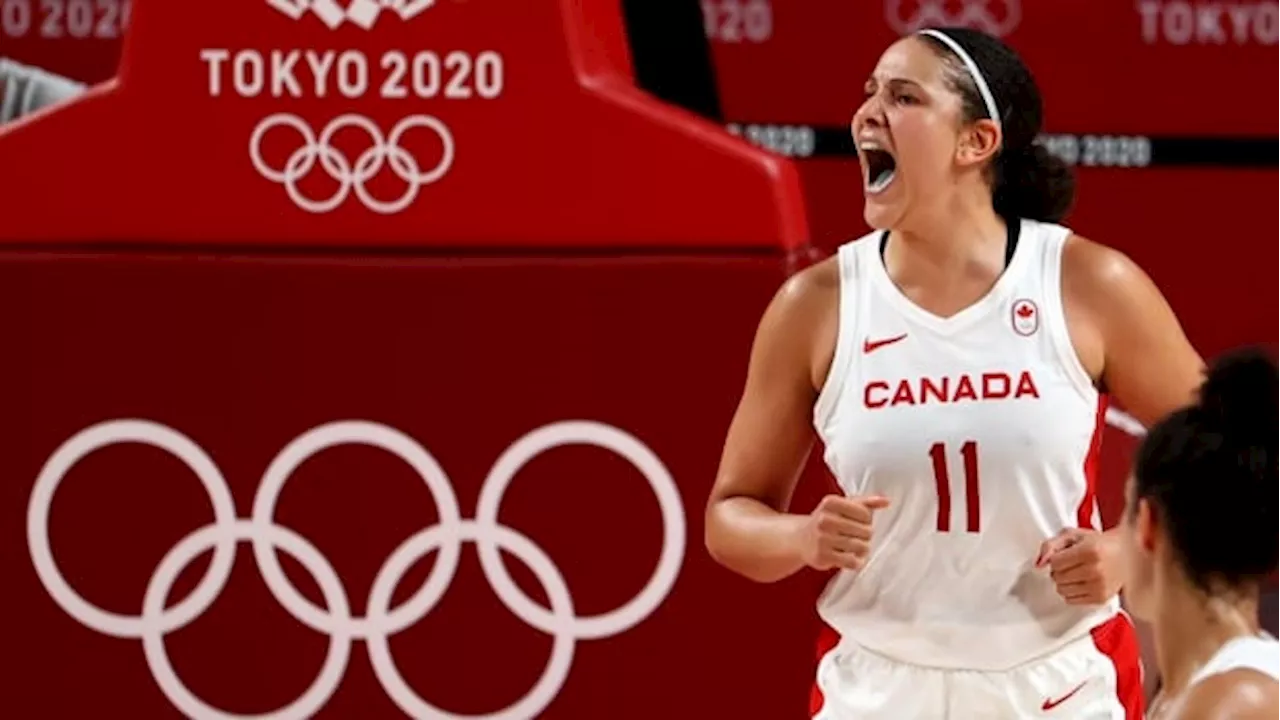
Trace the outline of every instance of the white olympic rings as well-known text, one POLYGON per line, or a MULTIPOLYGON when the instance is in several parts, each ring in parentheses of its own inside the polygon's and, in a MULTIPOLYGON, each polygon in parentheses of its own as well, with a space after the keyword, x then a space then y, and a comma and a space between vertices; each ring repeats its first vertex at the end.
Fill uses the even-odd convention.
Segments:
POLYGON ((963 0, 959 12, 952 12, 947 8, 948 0, 886 0, 886 18, 890 26, 901 34, 910 34, 929 27, 965 27, 977 29, 998 37, 1004 36, 1017 27, 1021 18, 1020 0, 963 0), (1003 13, 995 12, 1002 7, 1003 13))
POLYGON ((335 29, 347 20, 367 30, 372 27, 383 8, 391 9, 400 15, 402 19, 408 20, 434 5, 437 0, 351 0, 345 11, 336 0, 267 0, 268 4, 294 20, 298 20, 308 11, 314 12, 330 29, 335 29))
POLYGON ((463 543, 476 543, 485 576, 503 603, 521 620, 554 638, 550 657, 541 679, 520 699, 505 709, 478 717, 526 720, 539 714, 554 700, 569 674, 577 641, 618 635, 644 620, 664 601, 676 582, 685 550, 686 522, 679 492, 666 466, 642 441, 615 427, 592 421, 564 421, 543 426, 521 437, 498 458, 482 486, 475 519, 464 519, 447 475, 429 452, 408 435, 388 426, 366 421, 337 421, 311 429, 289 443, 271 462, 259 485, 249 519, 237 518, 229 486, 216 465, 200 446, 174 429, 148 420, 112 420, 86 428, 63 443, 43 466, 31 494, 27 517, 27 540, 35 572, 52 599, 75 620, 105 635, 142 640, 145 659, 161 692, 180 712, 197 719, 258 717, 291 720, 310 717, 328 701, 343 680, 353 641, 365 640, 374 674, 395 705, 414 718, 460 718, 426 702, 405 682, 391 655, 388 638, 423 619, 444 596, 457 570, 463 543), (203 484, 213 506, 213 522, 188 534, 166 553, 148 582, 139 616, 115 614, 88 602, 71 587, 53 559, 48 526, 54 494, 67 472, 89 453, 116 443, 144 443, 167 451, 186 464, 203 484), (534 457, 554 447, 573 444, 599 446, 623 456, 643 474, 657 497, 663 521, 663 540, 658 562, 646 585, 630 602, 596 616, 577 616, 564 576, 544 551, 526 536, 498 522, 501 498, 516 474, 534 457), (213 605, 228 581, 239 542, 249 542, 266 586, 283 608, 305 625, 330 637, 329 648, 319 674, 302 695, 286 706, 256 717, 228 713, 199 698, 181 681, 166 654, 164 636, 191 623, 213 605), (293 470, 324 449, 346 444, 363 444, 383 449, 405 461, 422 479, 435 500, 439 522, 407 538, 386 559, 374 578, 364 618, 354 617, 340 575, 310 541, 274 521, 276 503, 293 470), (548 596, 549 610, 527 596, 512 580, 498 554, 504 549, 528 565, 548 596), (312 575, 324 598, 325 608, 318 607, 301 594, 284 573, 275 551, 290 553, 312 575), (180 573, 199 555, 212 548, 213 560, 193 591, 173 608, 165 606, 180 573), (411 598, 393 609, 391 596, 410 568, 435 550, 438 554, 427 579, 411 598))
POLYGON ((250 137, 249 151, 252 164, 264 178, 284 186, 290 198, 303 210, 317 214, 330 212, 343 203, 352 191, 368 209, 383 214, 394 214, 402 211, 415 201, 421 187, 436 182, 447 173, 453 162, 455 151, 453 136, 445 124, 433 116, 417 114, 402 118, 385 138, 379 126, 363 115, 348 113, 335 118, 327 124, 317 137, 307 122, 290 113, 276 113, 261 120, 250 137), (405 134, 414 128, 428 128, 438 135, 442 146, 441 158, 433 168, 423 173, 415 156, 399 145, 405 134), (303 143, 288 156, 282 169, 272 168, 263 157, 262 144, 266 134, 277 127, 290 127, 300 134, 303 143), (370 193, 365 184, 382 170, 384 163, 407 185, 403 195, 391 201, 379 200, 370 193), (299 187, 299 181, 313 169, 317 160, 327 175, 339 184, 337 190, 328 198, 316 200, 306 196, 299 187), (331 143, 337 132, 349 128, 361 129, 372 141, 353 163, 331 143))

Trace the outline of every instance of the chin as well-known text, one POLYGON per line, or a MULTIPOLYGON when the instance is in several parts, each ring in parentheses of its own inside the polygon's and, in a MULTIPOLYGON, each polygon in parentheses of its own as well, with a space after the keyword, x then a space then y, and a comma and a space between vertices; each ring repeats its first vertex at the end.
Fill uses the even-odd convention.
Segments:
POLYGON ((877 190, 873 190, 870 178, 863 176, 864 204, 863 216, 868 225, 875 230, 887 230, 898 226, 902 221, 910 196, 903 177, 891 172, 889 182, 877 190))
POLYGON ((874 230, 878 231, 891 229, 899 222, 903 213, 899 203, 885 203, 878 198, 867 197, 864 202, 864 209, 863 216, 866 223, 874 230))
POLYGON ((865 207, 863 215, 866 224, 874 231, 881 231, 890 229, 891 224, 889 218, 882 210, 865 207))

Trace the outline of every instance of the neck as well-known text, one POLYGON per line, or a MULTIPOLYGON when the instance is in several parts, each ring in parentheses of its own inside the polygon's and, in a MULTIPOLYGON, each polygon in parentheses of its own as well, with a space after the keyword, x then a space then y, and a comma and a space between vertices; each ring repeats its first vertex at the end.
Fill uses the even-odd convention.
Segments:
POLYGON ((1210 595, 1187 584, 1177 592, 1171 592, 1162 597, 1155 621, 1155 639, 1157 659, 1164 687, 1171 696, 1181 693, 1194 675, 1224 645, 1237 637, 1257 635, 1258 594, 1255 590, 1224 596, 1210 595))
POLYGON ((997 215, 991 205, 989 194, 977 194, 973 197, 955 196, 937 206, 919 210, 910 222, 894 229, 890 243, 892 253, 911 266, 952 271, 977 264, 995 269, 997 273, 1002 270, 1007 233, 1005 221, 997 215))

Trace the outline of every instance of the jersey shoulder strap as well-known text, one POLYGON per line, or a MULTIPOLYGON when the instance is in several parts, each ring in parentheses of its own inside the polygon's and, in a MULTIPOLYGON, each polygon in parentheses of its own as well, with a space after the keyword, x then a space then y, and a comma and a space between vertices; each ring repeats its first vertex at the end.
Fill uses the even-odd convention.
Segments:
POLYGON ((814 405, 813 418, 814 427, 821 433, 829 423, 843 389, 856 350, 855 346, 859 323, 858 314, 866 309, 860 300, 867 285, 865 263, 878 260, 878 233, 873 232, 839 246, 837 253, 837 261, 839 272, 839 291, 836 345, 832 361, 826 379, 814 405))

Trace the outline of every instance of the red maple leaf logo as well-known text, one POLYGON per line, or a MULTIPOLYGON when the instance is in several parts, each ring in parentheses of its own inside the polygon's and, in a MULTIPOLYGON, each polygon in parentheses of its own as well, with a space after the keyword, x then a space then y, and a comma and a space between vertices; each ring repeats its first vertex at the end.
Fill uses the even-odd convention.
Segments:
POLYGON ((1024 304, 1017 308, 1016 312, 1019 317, 1024 319, 1029 318, 1034 314, 1034 310, 1028 305, 1024 304))

